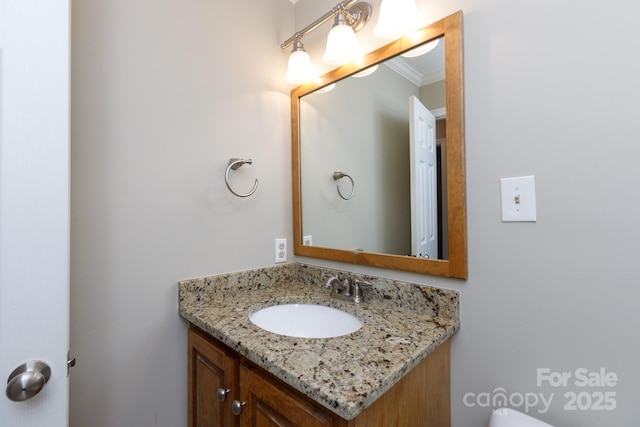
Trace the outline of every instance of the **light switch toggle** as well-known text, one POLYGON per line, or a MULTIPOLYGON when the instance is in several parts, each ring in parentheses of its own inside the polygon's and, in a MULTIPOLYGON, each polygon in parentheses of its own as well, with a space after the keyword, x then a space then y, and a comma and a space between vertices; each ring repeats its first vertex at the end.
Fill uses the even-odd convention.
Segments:
POLYGON ((523 176, 524 177, 501 178, 501 185, 502 217, 502 222, 533 222, 537 221, 536 214, 535 176, 523 176))

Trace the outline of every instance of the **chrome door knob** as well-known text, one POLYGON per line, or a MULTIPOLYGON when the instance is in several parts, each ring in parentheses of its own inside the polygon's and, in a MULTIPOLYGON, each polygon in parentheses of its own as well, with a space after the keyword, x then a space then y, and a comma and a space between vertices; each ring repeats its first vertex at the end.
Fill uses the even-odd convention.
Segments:
POLYGON ((6 396, 11 400, 17 402, 25 401, 37 395, 48 381, 51 375, 51 370, 48 364, 42 361, 33 360, 26 362, 18 367, 8 376, 6 391, 6 396))

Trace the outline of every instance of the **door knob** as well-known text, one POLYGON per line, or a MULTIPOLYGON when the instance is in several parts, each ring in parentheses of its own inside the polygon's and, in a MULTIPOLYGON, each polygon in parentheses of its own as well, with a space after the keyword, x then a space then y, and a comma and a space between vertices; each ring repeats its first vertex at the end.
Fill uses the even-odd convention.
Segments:
POLYGON ((24 363, 15 369, 8 377, 6 391, 6 395, 11 401, 19 402, 27 400, 38 394, 50 378, 51 374, 51 370, 48 364, 42 361, 34 360, 24 363))

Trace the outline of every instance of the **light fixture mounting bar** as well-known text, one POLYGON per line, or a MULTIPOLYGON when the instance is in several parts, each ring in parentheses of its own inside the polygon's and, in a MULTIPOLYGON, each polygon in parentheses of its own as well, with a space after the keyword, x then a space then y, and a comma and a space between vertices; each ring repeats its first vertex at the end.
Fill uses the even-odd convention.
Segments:
POLYGON ((284 49, 303 37, 313 31, 336 15, 341 11, 346 11, 351 21, 353 21, 348 23, 357 31, 363 27, 370 17, 372 8, 370 4, 365 2, 357 3, 352 9, 348 8, 359 0, 345 0, 336 5, 332 9, 292 36, 281 44, 281 48, 284 49))
POLYGON ((347 19, 348 24, 353 28, 354 32, 357 32, 363 28, 370 18, 372 13, 372 7, 370 3, 364 2, 358 2, 353 6, 343 11, 347 19))

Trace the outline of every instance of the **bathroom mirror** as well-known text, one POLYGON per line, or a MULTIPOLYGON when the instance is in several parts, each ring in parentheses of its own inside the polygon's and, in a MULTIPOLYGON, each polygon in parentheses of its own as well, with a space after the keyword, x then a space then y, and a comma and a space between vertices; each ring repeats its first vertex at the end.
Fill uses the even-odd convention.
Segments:
POLYGON ((448 277, 467 279, 466 204, 462 44, 462 12, 456 13, 365 55, 362 65, 347 64, 322 76, 315 82, 302 85, 292 91, 292 132, 294 231, 294 253, 298 255, 448 277), (437 100, 438 83, 428 96, 402 69, 412 60, 403 56, 438 39, 437 47, 426 55, 438 62, 439 54, 444 65, 441 100, 437 100), (419 151, 424 141, 433 148, 432 157, 426 160, 419 151), (435 136, 434 117, 439 118, 440 135, 435 136), (432 104, 424 114, 421 104, 432 104))

